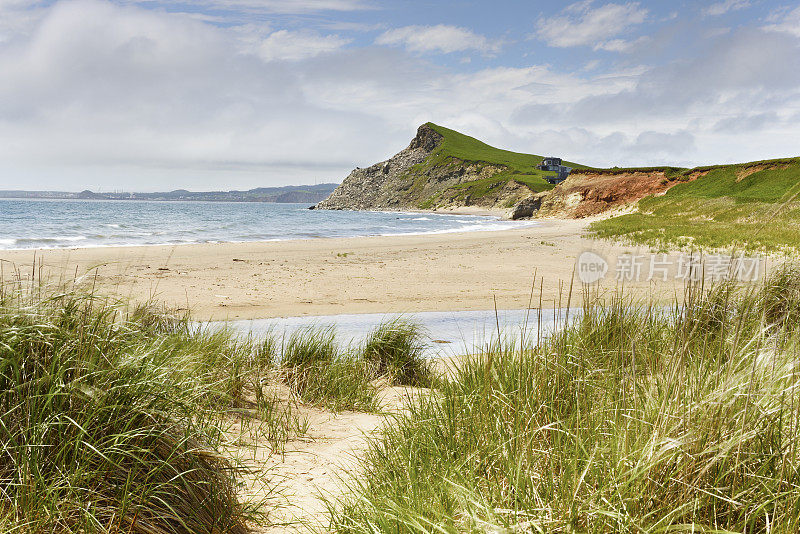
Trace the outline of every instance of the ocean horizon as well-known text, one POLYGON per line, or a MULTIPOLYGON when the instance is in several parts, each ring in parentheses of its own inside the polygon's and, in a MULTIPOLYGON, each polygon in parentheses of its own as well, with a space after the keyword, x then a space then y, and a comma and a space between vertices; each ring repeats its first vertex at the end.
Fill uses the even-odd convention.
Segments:
POLYGON ((0 199, 0 250, 54 249, 270 241, 298 239, 432 234, 479 231, 495 231, 530 226, 537 223, 504 220, 490 216, 426 212, 344 211, 308 210, 308 204, 260 203, 255 202, 98 200, 0 199))

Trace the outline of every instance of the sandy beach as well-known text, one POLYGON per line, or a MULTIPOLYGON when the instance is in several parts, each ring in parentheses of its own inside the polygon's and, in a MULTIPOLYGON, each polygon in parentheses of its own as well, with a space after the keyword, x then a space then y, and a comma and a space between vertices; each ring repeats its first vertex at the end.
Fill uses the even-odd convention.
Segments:
MULTIPOLYGON (((195 318, 205 320, 241 319, 349 313, 406 313, 410 312, 493 309, 521 309, 529 305, 534 274, 543 290, 543 307, 564 306, 577 255, 590 249, 609 259, 638 249, 584 237, 588 220, 544 220, 531 227, 500 231, 397 236, 166 246, 120 247, 0 252, 5 279, 30 276, 34 262, 43 266, 45 275, 54 280, 72 280, 76 275, 105 293, 141 302, 153 299, 179 309, 190 309, 195 318)), ((662 297, 669 300, 683 285, 672 280, 654 285, 662 297)), ((600 291, 613 291, 617 284, 612 271, 600 285, 600 291)), ((649 282, 629 282, 627 292, 652 287, 649 282)), ((538 288, 532 304, 539 305, 538 288)), ((576 280, 574 294, 580 294, 576 280)))

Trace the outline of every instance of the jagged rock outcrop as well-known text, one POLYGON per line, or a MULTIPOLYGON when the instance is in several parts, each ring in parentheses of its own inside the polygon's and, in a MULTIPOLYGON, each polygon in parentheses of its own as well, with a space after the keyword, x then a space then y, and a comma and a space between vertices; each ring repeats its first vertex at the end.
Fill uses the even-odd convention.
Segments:
POLYGON ((506 216, 509 220, 514 220, 530 218, 534 216, 540 210, 543 199, 548 195, 548 192, 542 192, 521 200, 509 210, 506 216))
POLYGON ((329 197, 316 205, 315 209, 382 210, 425 209, 441 207, 479 206, 489 208, 508 208, 520 200, 531 196, 532 192, 527 187, 512 180, 500 181, 488 184, 477 196, 462 184, 488 179, 505 170, 507 166, 481 161, 465 161, 456 157, 442 156, 431 162, 431 157, 443 141, 443 136, 428 124, 423 124, 408 147, 389 159, 366 168, 356 168, 329 197))
POLYGON ((408 147, 389 159, 366 168, 356 168, 329 197, 316 205, 316 209, 340 209, 363 210, 407 207, 406 194, 409 188, 407 177, 412 167, 423 162, 442 140, 442 136, 424 124, 419 129, 417 134, 408 147))

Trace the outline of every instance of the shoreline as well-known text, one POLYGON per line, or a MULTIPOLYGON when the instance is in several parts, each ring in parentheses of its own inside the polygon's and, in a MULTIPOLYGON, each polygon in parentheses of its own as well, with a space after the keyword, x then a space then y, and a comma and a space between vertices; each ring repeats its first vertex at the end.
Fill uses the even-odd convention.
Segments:
MULTIPOLYGON (((0 251, 6 281, 14 278, 10 262, 30 277, 34 256, 49 281, 71 281, 76 273, 96 285, 100 293, 128 300, 134 304, 155 301, 180 311, 190 310, 195 320, 233 320, 371 313, 395 314, 434 311, 473 311, 494 309, 525 309, 531 302, 531 289, 534 273, 542 289, 541 304, 543 308, 564 307, 576 258, 584 250, 594 250, 609 258, 633 250, 648 250, 588 238, 583 235, 589 220, 541 219, 537 225, 506 230, 476 231, 415 235, 321 238, 258 242, 0 251)), ((665 299, 673 299, 682 285, 667 282, 657 288, 665 299)), ((650 290, 649 282, 627 284, 626 291, 650 290)), ((614 291, 613 277, 597 289, 601 292, 614 291)), ((580 284, 575 284, 572 303, 580 300, 580 284)), ((539 307, 538 288, 531 306, 539 307)))
MULTIPOLYGON (((77 244, 90 238, 83 236, 71 236, 63 238, 24 238, 0 239, 0 243, 8 241, 15 242, 21 240, 53 240, 60 239, 74 242, 74 244, 55 246, 35 246, 23 248, 0 248, 0 254, 7 252, 19 252, 74 251, 88 249, 155 247, 173 247, 193 245, 240 244, 315 240, 324 239, 352 239, 378 237, 418 236, 457 233, 486 232, 496 232, 514 229, 505 227, 493 228, 470 229, 466 227, 487 220, 497 223, 509 223, 521 228, 540 225, 541 220, 513 220, 505 218, 505 210, 463 207, 450 209, 418 210, 405 209, 401 210, 366 210, 374 213, 416 215, 421 214, 451 216, 461 216, 476 217, 474 223, 451 228, 393 233, 369 233, 341 236, 316 236, 304 237, 300 236, 230 240, 189 241, 174 243, 145 243, 77 244)), ((358 211, 356 210, 325 210, 329 211, 358 211)))
MULTIPOLYGON (((412 232, 392 234, 381 234, 359 235, 342 237, 336 236, 298 237, 251 240, 219 241, 173 243, 116 244, 80 246, 54 247, 12 248, 5 249, 0 248, 0 252, 25 253, 61 251, 77 251, 84 250, 130 248, 151 247, 181 247, 188 246, 257 244, 262 243, 281 243, 297 241, 308 241, 340 239, 391 238, 395 237, 458 234, 468 234, 478 232, 488 233, 510 231, 516 230, 507 228, 472 230, 465 230, 461 228, 443 230, 436 230, 425 232, 412 232)), ((538 226, 539 222, 522 220, 519 225, 518 229, 538 226)))
POLYGON ((468 215, 488 217, 497 217, 505 221, 511 221, 506 216, 511 208, 504 209, 498 208, 497 209, 477 207, 478 206, 463 206, 455 208, 442 208, 430 209, 408 210, 401 210, 411 213, 425 213, 451 215, 468 215))

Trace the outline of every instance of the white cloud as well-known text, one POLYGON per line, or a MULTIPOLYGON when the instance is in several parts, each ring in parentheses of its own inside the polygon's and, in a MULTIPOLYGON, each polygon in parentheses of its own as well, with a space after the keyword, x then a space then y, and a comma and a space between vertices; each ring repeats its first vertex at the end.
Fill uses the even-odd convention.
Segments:
POLYGON ((784 10, 774 13, 769 18, 770 24, 763 27, 767 30, 788 33, 800 37, 800 7, 798 7, 793 10, 787 12, 784 10))
POLYGON ((326 29, 336 31, 346 31, 362 33, 365 32, 369 32, 381 30, 385 30, 387 26, 385 23, 364 23, 341 21, 333 20, 331 21, 323 22, 320 26, 326 29))
POLYGON ((624 53, 629 53, 634 51, 641 46, 648 42, 651 39, 645 35, 634 40, 614 39, 597 43, 593 48, 595 50, 601 50, 624 53))
POLYGON ((686 130, 681 130, 674 132, 666 132, 646 131, 639 134, 631 145, 626 149, 641 158, 665 157, 680 157, 694 152, 695 148, 695 136, 686 130))
POLYGON ((727 27, 709 27, 701 34, 707 39, 713 39, 730 33, 733 28, 727 27))
POLYGON ((433 26, 409 26, 388 30, 376 38, 376 44, 385 45, 404 46, 407 50, 417 53, 436 52, 449 53, 473 50, 488 54, 497 53, 502 45, 497 41, 491 40, 468 29, 449 25, 440 24, 433 26))
POLYGON ((353 41, 336 35, 320 35, 315 32, 305 30, 297 31, 279 30, 268 35, 260 44, 258 48, 258 54, 263 60, 268 61, 282 60, 295 61, 309 58, 339 50, 353 41))
POLYGON ((609 3, 595 8, 593 0, 587 0, 567 6, 559 16, 542 18, 537 24, 536 36, 551 46, 558 47, 591 46, 595 49, 618 50, 626 42, 618 37, 632 27, 645 21, 649 12, 637 2, 621 4, 609 3))
POLYGON ((743 131, 752 132, 766 128, 781 122, 778 114, 774 112, 755 114, 745 113, 741 115, 727 117, 716 122, 714 126, 714 130, 721 133, 735 133, 743 131))
POLYGON ((708 16, 719 16, 727 13, 731 11, 734 11, 746 8, 751 5, 749 0, 723 0, 723 1, 710 5, 702 11, 703 15, 708 16))
POLYGON ((43 15, 42 1, 38 0, 0 0, 0 43, 9 41, 28 32, 43 15))
MULTIPOLYGON (((375 8, 368 0, 190 0, 178 0, 171 2, 175 5, 191 7, 204 6, 214 9, 223 10, 241 10, 254 12, 293 14, 309 13, 323 11, 354 11, 375 8)), ((152 4, 153 0, 120 0, 124 3, 141 3, 152 4)), ((10 0, 14 2, 23 0, 10 0)))
POLYGON ((41 0, 0 0, 0 10, 9 10, 14 9, 33 8, 42 3, 41 0))
POLYGON ((584 71, 592 71, 596 69, 600 66, 601 62, 599 59, 588 60, 583 66, 582 69, 584 71))
MULTIPOLYGON (((13 40, 0 45, 0 188, 48 188, 205 189, 338 180, 354 167, 372 164, 406 146, 416 127, 427 119, 458 129, 495 145, 526 152, 557 154, 592 165, 687 164, 751 160, 795 154, 798 134, 796 114, 800 106, 800 41, 783 30, 734 29, 730 34, 689 43, 687 56, 668 63, 607 69, 608 61, 575 72, 542 64, 480 68, 443 67, 398 47, 344 45, 339 37, 292 28, 288 31, 255 24, 235 27, 216 25, 179 14, 98 0, 74 0, 54 4, 13 40), (264 45, 268 56, 293 61, 263 61, 264 45)), ((591 4, 573 5, 561 15, 581 18, 591 4)), ((619 35, 598 39, 603 43, 634 38, 619 35)))

